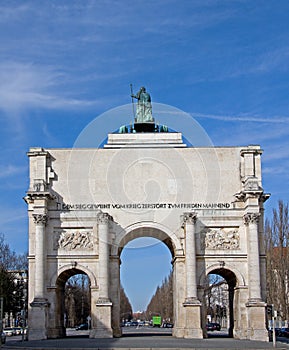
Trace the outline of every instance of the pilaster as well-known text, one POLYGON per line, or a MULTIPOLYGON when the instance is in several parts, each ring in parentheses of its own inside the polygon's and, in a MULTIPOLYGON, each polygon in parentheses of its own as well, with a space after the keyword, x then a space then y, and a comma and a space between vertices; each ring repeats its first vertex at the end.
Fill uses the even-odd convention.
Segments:
POLYGON ((109 262, 110 256, 109 247, 110 249, 109 242, 109 223, 112 218, 109 214, 105 213, 99 213, 97 217, 98 227, 99 249, 99 284, 100 288, 99 293, 101 300, 109 300, 109 262))
POLYGON ((96 317, 95 324, 93 324, 93 328, 90 332, 90 338, 109 338, 113 336, 112 325, 112 303, 109 296, 109 288, 110 272, 109 267, 110 261, 110 257, 109 230, 109 224, 112 218, 109 214, 105 213, 99 213, 97 217, 98 227, 99 255, 99 297, 96 303, 96 317))
POLYGON ((258 225, 260 214, 258 213, 248 213, 244 215, 244 223, 246 227, 247 233, 248 258, 249 293, 249 298, 248 302, 253 303, 261 301, 261 296, 260 271, 259 250, 258 229, 258 225))
POLYGON ((45 299, 45 265, 46 261, 45 246, 45 228, 47 221, 47 214, 32 214, 35 225, 35 261, 34 294, 34 298, 41 299, 45 299))

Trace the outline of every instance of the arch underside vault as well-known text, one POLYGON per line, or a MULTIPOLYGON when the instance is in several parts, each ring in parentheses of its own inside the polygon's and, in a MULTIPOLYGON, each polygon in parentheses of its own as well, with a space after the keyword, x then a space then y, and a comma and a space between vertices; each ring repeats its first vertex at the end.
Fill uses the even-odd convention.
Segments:
POLYGON ((159 224, 151 222, 147 222, 143 223, 137 223, 128 227, 122 231, 117 237, 112 247, 112 255, 120 255, 122 250, 127 243, 136 238, 149 237, 155 238, 163 242, 167 246, 171 253, 173 258, 178 251, 178 253, 182 251, 182 247, 180 242, 176 235, 172 233, 169 229, 159 224))

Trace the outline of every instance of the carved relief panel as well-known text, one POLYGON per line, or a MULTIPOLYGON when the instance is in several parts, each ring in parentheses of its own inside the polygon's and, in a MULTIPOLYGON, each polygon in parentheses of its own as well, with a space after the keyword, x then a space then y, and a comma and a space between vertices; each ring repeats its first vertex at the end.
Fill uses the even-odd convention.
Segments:
POLYGON ((215 228, 205 227, 201 232, 203 245, 202 243, 202 249, 210 249, 217 250, 215 249, 227 250, 240 249, 240 237, 238 228, 215 228))
POLYGON ((92 230, 78 229, 64 229, 60 230, 54 230, 54 250, 60 249, 68 251, 87 250, 91 250, 95 247, 95 243, 92 230))

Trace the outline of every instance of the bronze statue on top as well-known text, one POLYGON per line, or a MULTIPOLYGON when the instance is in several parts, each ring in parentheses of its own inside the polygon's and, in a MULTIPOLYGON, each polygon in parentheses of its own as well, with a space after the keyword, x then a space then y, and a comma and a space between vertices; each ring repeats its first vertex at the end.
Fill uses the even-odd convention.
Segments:
POLYGON ((135 119, 137 123, 141 123, 154 122, 154 120, 152 114, 152 107, 150 94, 146 91, 145 87, 141 87, 138 93, 135 96, 132 92, 131 97, 136 99, 138 100, 135 119))

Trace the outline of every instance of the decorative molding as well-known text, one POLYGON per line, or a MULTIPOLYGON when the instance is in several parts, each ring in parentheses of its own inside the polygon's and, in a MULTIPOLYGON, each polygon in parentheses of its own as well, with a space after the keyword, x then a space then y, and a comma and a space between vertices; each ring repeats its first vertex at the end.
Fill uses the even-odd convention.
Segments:
POLYGON ((204 238, 204 247, 207 249, 218 249, 227 250, 240 249, 240 239, 239 232, 237 228, 204 228, 201 233, 203 234, 204 238))
POLYGON ((260 213, 248 213, 244 215, 243 220, 244 218, 244 223, 245 225, 249 225, 250 223, 254 224, 258 224, 260 215, 260 213))
POLYGON ((97 220, 98 224, 108 224, 110 220, 111 221, 113 220, 111 216, 107 213, 102 213, 102 212, 97 215, 97 220))
POLYGON ((248 198, 251 198, 262 199, 263 195, 263 189, 259 184, 259 179, 253 176, 248 176, 250 177, 246 177, 242 178, 243 186, 243 190, 238 193, 237 192, 234 196, 238 199, 236 200, 241 201, 245 202, 248 198))
POLYGON ((184 213, 182 216, 183 224, 184 226, 187 222, 187 224, 194 225, 197 219, 197 214, 196 212, 192 212, 190 213, 184 213))
POLYGON ((201 306, 201 302, 196 298, 198 297, 187 297, 185 300, 185 302, 183 304, 184 307, 191 306, 201 306))
POLYGON ((250 145, 248 148, 242 149, 241 148, 240 154, 243 158, 245 154, 260 155, 262 155, 263 151, 262 149, 258 148, 251 148, 250 145))
POLYGON ((50 304, 47 299, 43 298, 34 298, 34 299, 30 304, 30 305, 32 308, 35 307, 41 307, 39 308, 49 307, 50 305, 50 304))
POLYGON ((46 182, 42 179, 34 179, 33 186, 33 191, 39 192, 43 192, 46 191, 47 187, 47 186, 46 182))
POLYGON ((259 186, 258 181, 259 180, 255 179, 249 178, 251 179, 247 179, 244 186, 244 190, 247 192, 251 192, 262 191, 262 188, 259 186))
POLYGON ((99 297, 96 303, 96 306, 112 306, 112 303, 109 298, 103 297, 99 297))
POLYGON ((36 225, 46 225, 48 218, 49 217, 45 214, 32 214, 34 221, 36 225))
POLYGON ((94 245, 93 242, 92 236, 92 232, 88 231, 65 231, 61 232, 59 237, 59 232, 55 232, 56 236, 55 242, 54 249, 60 248, 61 249, 69 250, 82 249, 92 249, 94 245))

